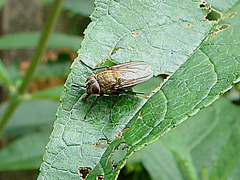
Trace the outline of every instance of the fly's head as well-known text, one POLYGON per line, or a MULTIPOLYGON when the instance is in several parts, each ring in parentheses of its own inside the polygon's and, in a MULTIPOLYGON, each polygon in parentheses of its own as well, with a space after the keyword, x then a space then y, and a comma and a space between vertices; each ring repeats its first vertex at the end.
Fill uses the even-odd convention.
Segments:
POLYGON ((95 94, 100 94, 101 91, 100 86, 97 81, 94 77, 95 76, 91 76, 87 78, 86 84, 85 89, 86 87, 86 91, 88 95, 95 94))

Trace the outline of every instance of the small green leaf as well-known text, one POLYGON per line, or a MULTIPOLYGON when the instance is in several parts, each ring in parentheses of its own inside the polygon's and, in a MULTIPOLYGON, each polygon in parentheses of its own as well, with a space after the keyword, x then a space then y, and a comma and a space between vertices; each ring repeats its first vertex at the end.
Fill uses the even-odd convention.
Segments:
POLYGON ((2 8, 6 0, 1 0, 0 3, 0 10, 2 8))
POLYGON ((43 91, 37 91, 39 92, 30 95, 31 97, 29 98, 34 99, 42 99, 46 98, 53 99, 57 99, 57 101, 60 97, 60 95, 63 90, 63 85, 61 85, 56 87, 55 87, 42 90, 43 91))
POLYGON ((5 67, 2 62, 2 60, 0 60, 0 81, 5 84, 8 88, 10 88, 12 83, 11 84, 11 80, 7 71, 5 67))
MULTIPOLYGON (((18 107, 11 118, 6 128, 3 133, 3 136, 10 137, 17 137, 24 134, 34 131, 43 129, 51 127, 53 122, 55 118, 55 114, 57 107, 60 104, 56 101, 50 100, 33 100, 35 101, 30 101, 22 102, 18 107)), ((4 112, 7 107, 7 103, 2 103, 0 107, 0 114, 3 114, 4 112)))
POLYGON ((149 173, 153 180, 164 179, 177 179, 179 180, 184 179, 183 174, 182 176, 181 170, 178 166, 178 162, 174 154, 170 149, 168 149, 162 141, 158 141, 158 142, 153 144, 139 152, 140 153, 139 157, 141 158, 142 163, 149 173))
MULTIPOLYGON (((1 37, 0 40, 0 50, 12 49, 13 48, 18 49, 35 48, 37 44, 40 37, 40 33, 36 32, 28 32, 24 33, 18 33, 6 35, 1 37)), ((82 39, 81 37, 77 36, 69 35, 58 33, 53 33, 49 40, 48 47, 53 48, 68 48, 73 50, 73 51, 77 50, 82 39)))
POLYGON ((35 75, 36 79, 38 77, 51 77, 55 76, 59 77, 66 78, 66 77, 70 71, 69 69, 71 61, 70 60, 62 62, 60 61, 58 61, 50 62, 39 65, 39 66, 35 75))
MULTIPOLYGON (((22 80, 21 81, 22 77, 19 73, 20 69, 19 71, 19 65, 15 62, 11 63, 7 64, 9 65, 4 66, 4 70, 1 70, 1 73, 6 74, 8 81, 12 82, 10 83, 17 87, 22 80)), ((1 81, 0 80, 0 85, 4 85, 5 84, 1 81)))
POLYGON ((0 152, 0 171, 13 170, 38 169, 41 163, 42 156, 44 152, 46 143, 47 143, 49 134, 51 129, 46 129, 48 130, 28 134, 10 143, 6 146, 1 149, 0 152))
MULTIPOLYGON (((79 1, 73 0, 66 0, 68 1, 64 1, 63 6, 63 8, 77 14, 80 14, 87 17, 93 12, 94 8, 94 0, 77 0, 79 1)), ((40 0, 43 1, 45 3, 50 3, 54 0, 40 0)))
POLYGON ((93 12, 94 8, 94 0, 77 0, 79 1, 73 0, 68 0, 64 2, 63 7, 68 10, 75 13, 80 14, 87 17, 93 12))

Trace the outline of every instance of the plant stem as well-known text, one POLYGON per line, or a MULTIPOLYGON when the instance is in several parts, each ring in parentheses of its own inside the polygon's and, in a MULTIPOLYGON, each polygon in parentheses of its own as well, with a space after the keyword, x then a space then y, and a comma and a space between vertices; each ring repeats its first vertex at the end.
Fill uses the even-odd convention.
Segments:
POLYGON ((46 46, 52 30, 53 30, 55 24, 60 11, 62 0, 55 0, 50 14, 46 25, 43 32, 40 40, 38 44, 32 60, 30 65, 28 69, 21 85, 19 89, 19 93, 21 94, 24 92, 28 85, 36 69, 37 65, 39 62, 46 48, 46 46))
POLYGON ((61 7, 63 0, 55 0, 52 7, 48 20, 45 26, 40 40, 37 46, 29 67, 24 77, 21 85, 18 91, 17 100, 16 98, 15 100, 16 96, 11 96, 10 101, 10 103, 1 121, 0 122, 0 136, 3 131, 6 125, 13 113, 16 108, 20 102, 19 98, 18 97, 22 95, 28 86, 31 79, 43 54, 46 48, 46 47, 48 40, 56 22, 61 9, 61 7))

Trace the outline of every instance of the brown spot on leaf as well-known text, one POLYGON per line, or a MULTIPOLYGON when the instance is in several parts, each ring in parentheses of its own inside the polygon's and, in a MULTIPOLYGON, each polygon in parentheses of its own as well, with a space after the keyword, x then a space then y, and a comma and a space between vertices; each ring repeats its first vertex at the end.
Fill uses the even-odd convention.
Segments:
POLYGON ((138 115, 137 120, 140 119, 142 119, 143 118, 141 114, 141 110, 138 115))
POLYGON ((189 27, 194 26, 196 24, 190 23, 185 24, 189 27))
POLYGON ((131 35, 134 37, 135 37, 139 36, 138 32, 133 31, 132 33, 131 31, 131 35))

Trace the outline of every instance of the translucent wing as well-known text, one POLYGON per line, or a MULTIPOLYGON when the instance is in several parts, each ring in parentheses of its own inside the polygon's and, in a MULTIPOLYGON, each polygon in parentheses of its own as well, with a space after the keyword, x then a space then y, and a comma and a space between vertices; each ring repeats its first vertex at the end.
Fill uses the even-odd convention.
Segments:
POLYGON ((107 69, 112 70, 120 72, 121 76, 121 81, 117 84, 116 84, 114 88, 117 89, 119 89, 132 86, 146 81, 153 77, 153 72, 150 65, 149 64, 145 62, 136 61, 134 62, 129 62, 112 66, 107 69))

